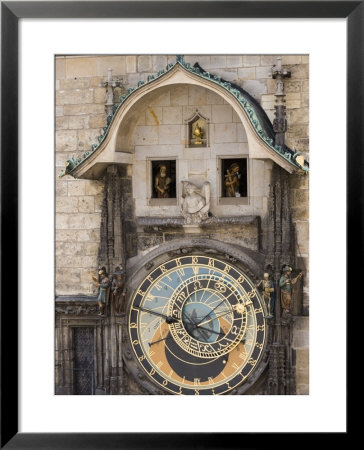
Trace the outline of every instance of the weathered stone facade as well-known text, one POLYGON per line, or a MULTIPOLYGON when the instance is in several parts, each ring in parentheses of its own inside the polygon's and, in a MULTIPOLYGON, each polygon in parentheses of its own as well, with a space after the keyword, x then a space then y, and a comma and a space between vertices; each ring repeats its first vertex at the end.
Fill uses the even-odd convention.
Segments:
MULTIPOLYGON (((119 175, 124 187, 124 233, 129 238, 123 244, 126 249, 126 266, 131 267, 159 246, 188 238, 182 222, 165 220, 180 217, 181 186, 177 183, 177 197, 166 202, 156 202, 152 197, 151 162, 160 159, 176 159, 177 181, 187 179, 197 184, 207 178, 211 184, 211 216, 200 228, 199 237, 243 247, 257 253, 267 253, 269 246, 269 219, 273 163, 266 159, 248 159, 248 199, 221 198, 221 159, 226 158, 249 158, 249 144, 246 130, 231 105, 220 96, 201 86, 182 85, 178 87, 165 87, 156 95, 152 96, 131 115, 128 132, 117 137, 121 151, 127 147, 130 152, 129 161, 121 166, 119 175), (198 150, 186 147, 186 122, 197 110, 209 119, 209 148, 198 150)), ((56 294, 60 303, 67 296, 96 296, 96 289, 91 279, 100 262, 100 244, 103 229, 101 219, 106 200, 105 179, 75 179, 69 175, 58 179, 58 174, 72 156, 77 156, 90 149, 106 124, 106 88, 99 85, 107 78, 108 67, 113 68, 113 77, 120 80, 122 88, 115 88, 114 101, 118 104, 120 95, 177 59, 175 55, 89 56, 88 57, 60 56, 56 58, 56 280, 56 294)), ((308 204, 308 176, 293 173, 288 176, 289 190, 287 195, 294 236, 294 258, 290 263, 297 269, 304 271, 303 297, 295 314, 290 341, 297 394, 308 393, 308 204)), ((187 55, 184 59, 192 65, 197 62, 203 69, 243 88, 260 103, 270 119, 274 120, 275 82, 272 78, 272 67, 276 62, 276 55, 187 55)), ((292 148, 296 147, 308 160, 309 139, 308 130, 309 63, 306 55, 282 55, 282 66, 290 69, 291 77, 285 81, 287 120, 286 144, 292 148)), ((72 393, 69 380, 65 393, 72 393)), ((62 315, 58 322, 59 328, 65 319, 62 315)), ((60 336, 66 331, 57 330, 60 336)))

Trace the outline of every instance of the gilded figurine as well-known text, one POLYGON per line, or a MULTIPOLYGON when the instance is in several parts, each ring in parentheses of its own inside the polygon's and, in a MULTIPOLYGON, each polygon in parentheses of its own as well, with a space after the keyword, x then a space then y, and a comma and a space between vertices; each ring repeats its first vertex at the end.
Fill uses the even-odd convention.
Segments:
POLYGON ((280 279, 279 283, 281 291, 281 305, 284 313, 290 313, 292 298, 292 287, 303 274, 301 271, 295 278, 291 279, 292 267, 286 265, 283 269, 283 273, 280 279))
POLYGON ((116 267, 115 271, 113 275, 113 279, 111 289, 114 307, 114 312, 116 316, 122 315, 122 310, 125 300, 126 293, 125 288, 125 281, 124 276, 125 272, 123 271, 121 267, 116 267))
POLYGON ((263 298, 267 305, 268 314, 269 315, 264 317, 267 318, 273 318, 274 314, 275 300, 275 292, 274 285, 273 281, 269 279, 269 273, 264 273, 264 279, 260 280, 261 281, 257 284, 257 288, 261 286, 262 286, 263 292, 263 298))
POLYGON ((157 196, 157 198, 169 198, 170 192, 170 187, 172 180, 171 178, 167 176, 167 167, 165 164, 161 164, 159 168, 160 170, 158 174, 156 175, 154 184, 155 192, 157 196))
POLYGON ((195 138, 194 144, 202 144, 203 131, 202 130, 198 123, 199 122, 196 122, 195 127, 193 133, 193 134, 195 138))
POLYGON ((228 197, 240 197, 239 186, 240 188, 241 177, 240 168, 239 164, 235 163, 234 163, 230 165, 229 169, 227 169, 225 177, 225 196, 228 197))
POLYGON ((97 299, 99 308, 99 315, 104 316, 106 312, 106 310, 108 303, 110 291, 110 281, 106 272, 105 267, 101 267, 98 272, 98 277, 93 274, 92 278, 95 283, 98 288, 99 286, 99 291, 97 299))

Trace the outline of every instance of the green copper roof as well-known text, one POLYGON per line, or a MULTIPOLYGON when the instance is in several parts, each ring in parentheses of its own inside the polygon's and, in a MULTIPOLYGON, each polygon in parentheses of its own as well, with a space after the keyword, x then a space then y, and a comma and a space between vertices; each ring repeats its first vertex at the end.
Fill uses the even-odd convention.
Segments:
POLYGON ((283 150, 281 146, 274 144, 273 135, 261 119, 261 115, 257 108, 262 109, 258 103, 248 94, 244 90, 233 85, 229 82, 222 80, 221 78, 201 69, 198 65, 192 66, 184 60, 184 55, 176 55, 176 62, 167 64, 165 68, 160 70, 154 75, 148 75, 146 82, 142 80, 138 82, 137 87, 129 87, 127 94, 120 95, 120 104, 113 106, 112 113, 107 116, 107 124, 102 130, 102 134, 97 137, 98 143, 92 144, 90 151, 85 151, 82 156, 75 159, 73 156, 66 163, 66 169, 58 175, 61 177, 67 174, 72 175, 72 171, 92 154, 97 150, 108 134, 111 125, 118 111, 129 97, 136 91, 143 86, 152 82, 170 71, 174 66, 178 64, 188 71, 200 77, 215 83, 224 88, 236 98, 246 113, 255 131, 258 135, 271 149, 298 168, 306 172, 309 170, 306 160, 303 168, 296 160, 296 157, 301 154, 297 150, 293 151, 286 146, 283 150))

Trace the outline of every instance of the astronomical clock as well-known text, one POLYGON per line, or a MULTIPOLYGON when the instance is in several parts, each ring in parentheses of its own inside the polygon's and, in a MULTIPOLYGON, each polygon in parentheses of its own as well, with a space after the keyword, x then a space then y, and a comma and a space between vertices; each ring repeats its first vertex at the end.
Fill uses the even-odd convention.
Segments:
POLYGON ((148 379, 161 390, 172 394, 193 395, 216 395, 228 393, 235 388, 242 386, 253 372, 265 349, 266 335, 265 306, 253 283, 242 270, 231 264, 210 256, 198 255, 190 255, 172 259, 158 266, 143 279, 131 300, 128 310, 128 333, 133 353, 148 379))
MULTIPOLYGON (((56 394, 134 395, 179 395, 296 394, 295 375, 297 356, 292 346, 294 317, 303 316, 302 285, 303 268, 296 267, 305 260, 297 254, 297 237, 292 218, 291 186, 308 173, 308 163, 296 149, 292 150, 284 142, 286 120, 282 89, 283 78, 287 72, 278 67, 272 75, 277 81, 276 122, 272 123, 258 101, 241 87, 205 70, 197 63, 192 66, 178 55, 175 61, 123 91, 118 103, 110 106, 102 133, 90 150, 68 160, 61 176, 72 176, 72 190, 80 180, 92 208, 97 202, 97 212, 65 220, 80 239, 95 239, 94 246, 83 241, 74 252, 95 251, 94 258, 60 254, 58 260, 75 267, 69 286, 81 279, 80 290, 92 283, 89 295, 60 295, 56 300, 56 394), (99 228, 83 233, 77 227, 89 227, 90 216, 99 228), (103 186, 93 200, 91 186, 103 186), (94 269, 79 268, 78 264, 90 264, 94 261, 94 269)), ((62 228, 61 238, 67 235, 62 228)))

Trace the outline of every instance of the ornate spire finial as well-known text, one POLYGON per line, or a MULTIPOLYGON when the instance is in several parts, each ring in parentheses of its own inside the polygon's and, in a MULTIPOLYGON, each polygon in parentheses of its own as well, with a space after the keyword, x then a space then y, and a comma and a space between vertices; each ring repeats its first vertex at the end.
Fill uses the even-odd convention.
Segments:
POLYGON ((182 63, 186 62, 184 60, 184 55, 176 55, 176 62, 182 63))

